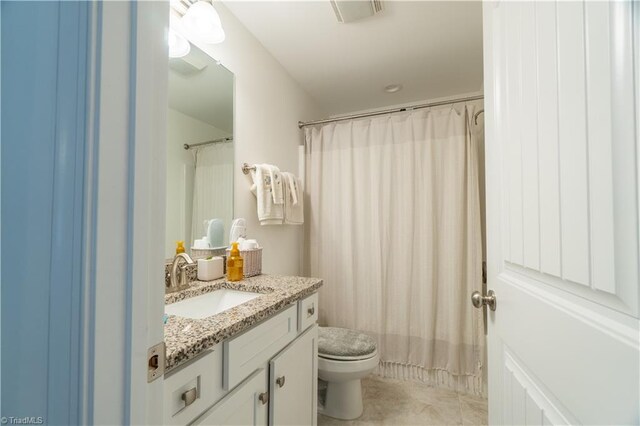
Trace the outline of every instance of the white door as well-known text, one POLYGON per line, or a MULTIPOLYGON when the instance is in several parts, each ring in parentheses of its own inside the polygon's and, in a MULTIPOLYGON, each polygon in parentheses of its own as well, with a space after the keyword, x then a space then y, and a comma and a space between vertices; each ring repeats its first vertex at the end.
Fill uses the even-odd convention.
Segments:
POLYGON ((166 35, 169 1, 139 2, 90 2, 2 2, 0 9, 3 41, 2 50, 2 340, 2 422, 12 424, 19 420, 52 424, 159 424, 162 420, 162 380, 148 383, 147 347, 163 341, 163 303, 164 177, 168 64, 166 35))
POLYGON ((484 23, 488 246, 488 289, 496 291, 497 309, 488 314, 489 419, 491 424, 636 424, 640 423, 638 232, 638 166, 639 88, 640 4, 632 2, 559 2, 497 2, 484 4, 484 23))
POLYGON ((317 425, 317 350, 318 328, 315 324, 270 361, 270 378, 269 385, 271 398, 270 399, 269 424, 278 426, 291 425, 317 425))

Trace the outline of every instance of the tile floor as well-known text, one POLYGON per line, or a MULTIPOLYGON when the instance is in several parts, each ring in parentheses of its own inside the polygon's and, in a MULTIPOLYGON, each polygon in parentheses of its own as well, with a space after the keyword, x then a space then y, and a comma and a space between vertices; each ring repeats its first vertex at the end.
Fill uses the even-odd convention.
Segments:
POLYGON ((419 382, 385 379, 372 375, 362 381, 363 387, 364 413, 360 418, 352 421, 342 421, 319 415, 318 420, 318 426, 361 425, 396 425, 400 426, 421 425, 487 425, 487 403, 486 399, 428 386, 419 382))

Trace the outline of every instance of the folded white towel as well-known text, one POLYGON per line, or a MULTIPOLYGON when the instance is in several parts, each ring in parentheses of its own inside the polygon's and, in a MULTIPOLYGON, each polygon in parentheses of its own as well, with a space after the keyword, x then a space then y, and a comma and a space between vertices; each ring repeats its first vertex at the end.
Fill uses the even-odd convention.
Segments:
MULTIPOLYGON (((253 185, 250 190, 256 195, 257 201, 257 214, 261 225, 278 225, 283 223, 284 213, 284 204, 274 204, 272 179, 273 172, 269 165, 255 164, 255 171, 250 172, 253 180, 253 185)), ((278 169, 278 177, 281 181, 280 173, 278 169)))
POLYGON ((273 165, 267 164, 262 164, 261 166, 268 171, 271 183, 272 194, 273 204, 284 204, 284 192, 282 178, 281 173, 278 167, 273 165))
POLYGON ((301 186, 299 181, 292 173, 284 172, 282 174, 284 186, 284 223, 294 225, 302 225, 304 222, 303 195, 301 186))

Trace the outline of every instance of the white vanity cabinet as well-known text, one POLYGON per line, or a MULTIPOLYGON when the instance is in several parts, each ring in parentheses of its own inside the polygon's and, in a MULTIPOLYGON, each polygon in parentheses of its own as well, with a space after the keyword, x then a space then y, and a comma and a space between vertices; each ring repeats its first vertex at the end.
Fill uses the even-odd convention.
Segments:
POLYGON ((167 374, 164 380, 165 424, 178 425, 192 424, 205 425, 316 425, 317 421, 317 292, 281 310, 249 329, 222 342, 183 366, 167 374))

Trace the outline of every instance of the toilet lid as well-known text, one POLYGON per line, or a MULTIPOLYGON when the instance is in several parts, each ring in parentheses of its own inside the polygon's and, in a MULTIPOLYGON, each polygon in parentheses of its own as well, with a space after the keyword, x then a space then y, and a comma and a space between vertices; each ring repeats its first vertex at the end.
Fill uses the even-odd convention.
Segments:
POLYGON ((328 327, 319 327, 318 354, 323 357, 328 358, 356 360, 370 358, 376 353, 376 341, 370 336, 361 332, 344 328, 328 327))

